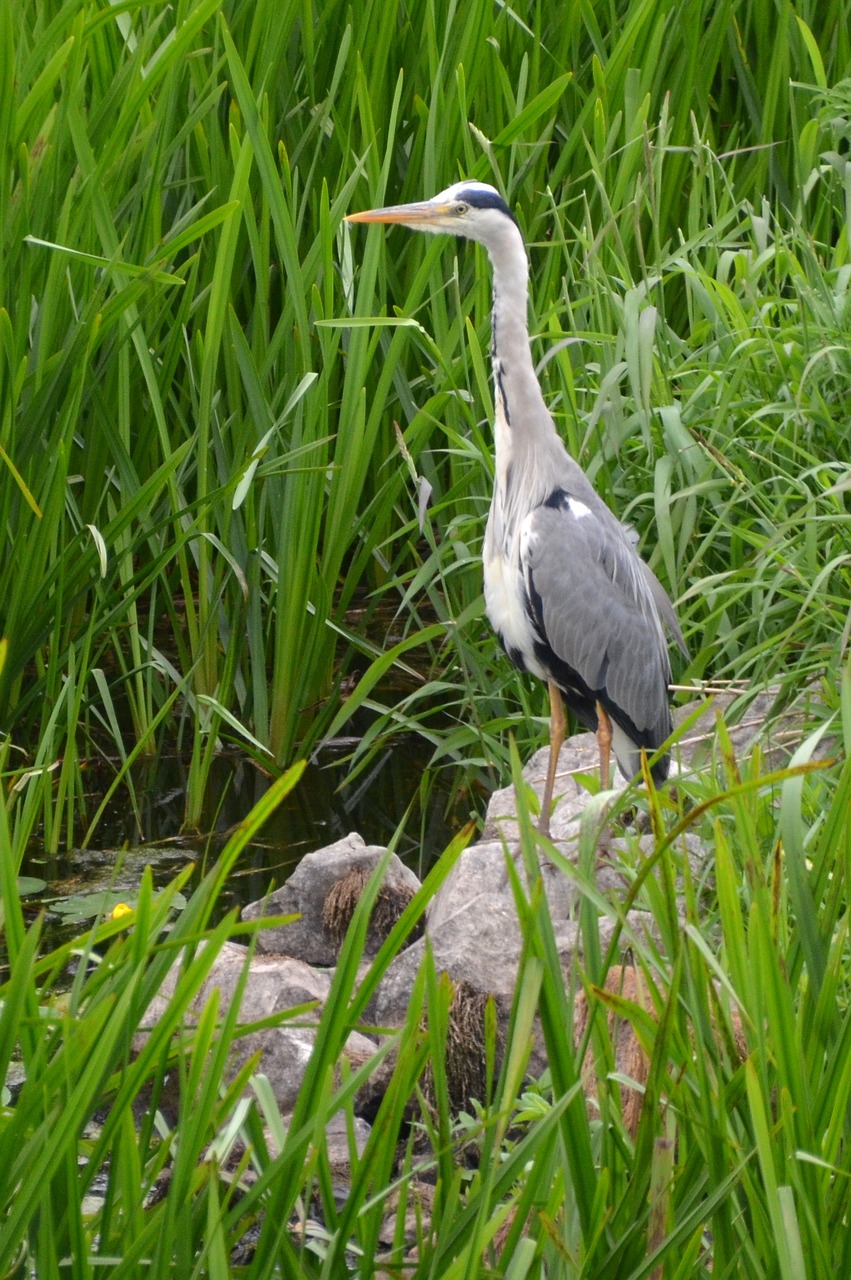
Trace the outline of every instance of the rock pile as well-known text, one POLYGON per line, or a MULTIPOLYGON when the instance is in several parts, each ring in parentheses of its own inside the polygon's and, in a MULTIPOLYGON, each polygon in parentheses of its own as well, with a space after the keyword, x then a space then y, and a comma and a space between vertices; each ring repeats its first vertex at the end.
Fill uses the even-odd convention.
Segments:
MULTIPOLYGON (((304 858, 286 884, 265 899, 244 908, 244 917, 290 916, 290 921, 260 930, 252 959, 244 947, 229 943, 217 958, 196 1003, 199 1011, 215 986, 223 1003, 234 998, 247 964, 239 1019, 245 1024, 292 1011, 276 1024, 236 1041, 233 1051, 233 1074, 257 1049, 282 1113, 291 1112, 307 1068, 322 1005, 328 994, 340 946, 361 890, 386 849, 368 845, 355 833, 304 858)), ((517 859, 518 829, 514 791, 510 788, 493 795, 480 841, 466 848, 427 908, 424 924, 437 971, 450 976, 467 1022, 482 1017, 486 997, 492 997, 503 1029, 511 1006, 523 942, 506 859, 513 856, 522 875, 522 860, 517 859)), ((382 1032, 402 1025, 427 943, 423 934, 409 936, 379 984, 367 1012, 373 1027, 349 1035, 344 1052, 354 1068, 368 1060, 379 1044, 382 1032)), ((596 772, 596 739, 588 734, 570 739, 562 749, 556 790, 559 796, 551 824, 553 844, 568 862, 576 859, 580 824, 591 797, 576 775, 596 772)), ((736 756, 745 757, 758 733, 771 762, 778 765, 803 735, 807 717, 782 721, 766 733, 766 719, 777 694, 770 689, 751 702, 748 715, 730 732, 736 756)), ((579 942, 578 909, 581 897, 576 878, 546 862, 541 870, 566 982, 579 942)), ((420 885, 416 876, 395 855, 391 856, 368 928, 364 963, 374 956, 420 885)), ((630 884, 630 869, 624 860, 627 841, 611 834, 598 846, 593 876, 598 901, 622 902, 630 884)), ((638 1084, 633 1098, 625 1100, 625 1119, 631 1128, 637 1124, 645 1059, 628 1025, 616 1032, 616 1070, 638 1084)), ((709 705, 679 747, 678 769, 701 769, 714 748, 714 715, 709 705)), ((621 950, 651 927, 645 913, 631 910, 622 929, 615 906, 600 918, 601 945, 606 947, 618 927, 621 950)), ((609 972, 607 986, 646 1008, 640 975, 621 954, 609 972)), ((454 1102, 464 1107, 482 1073, 472 1063, 462 1064, 454 1102)), ((526 785, 541 797, 548 752, 541 750, 523 771, 526 785)), ((581 991, 575 1003, 574 1039, 578 1042, 589 1012, 581 991)), ((547 1065, 542 1044, 534 1046, 529 1071, 536 1075, 547 1065)), ((706 852, 693 842, 685 849, 696 871, 706 860, 706 852)), ((376 1096, 365 1089, 363 1115, 375 1114, 376 1096)), ((589 1096, 593 1091, 594 1063, 585 1061, 589 1096)), ((159 1001, 163 1006, 170 993, 167 984, 159 1001)), ((725 709, 733 694, 718 700, 725 709)))

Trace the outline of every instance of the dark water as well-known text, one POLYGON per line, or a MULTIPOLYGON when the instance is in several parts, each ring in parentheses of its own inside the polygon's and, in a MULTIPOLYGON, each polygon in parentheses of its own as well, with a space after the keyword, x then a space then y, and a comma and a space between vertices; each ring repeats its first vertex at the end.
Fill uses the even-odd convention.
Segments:
MULTIPOLYGON (((115 798, 95 834, 98 848, 78 849, 52 856, 33 849, 21 873, 47 881, 47 889, 26 899, 28 907, 47 910, 45 944, 56 945, 88 927, 87 912, 94 915, 108 893, 107 912, 114 900, 132 903, 145 866, 150 865, 156 886, 162 887, 190 862, 195 868, 189 890, 197 883, 225 844, 229 834, 267 790, 271 781, 249 760, 233 752, 215 759, 199 834, 187 836, 184 824, 188 762, 174 755, 140 768, 134 775, 137 812, 125 792, 115 798)), ((302 779, 243 854, 219 903, 220 912, 256 899, 285 881, 304 856, 356 830, 368 844, 387 845, 405 820, 396 851, 422 879, 458 828, 472 815, 470 793, 457 793, 458 770, 428 771, 431 747, 410 737, 391 745, 362 776, 345 786, 347 768, 341 753, 326 752, 307 768, 302 779)), ((98 780, 92 777, 94 808, 97 802, 98 780)))

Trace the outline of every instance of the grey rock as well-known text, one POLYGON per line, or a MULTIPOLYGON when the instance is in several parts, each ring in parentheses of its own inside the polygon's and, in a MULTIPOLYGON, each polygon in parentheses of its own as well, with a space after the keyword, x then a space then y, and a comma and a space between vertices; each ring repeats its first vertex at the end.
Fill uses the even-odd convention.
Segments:
MULTIPOLYGON (((818 688, 806 685, 791 706, 781 706, 785 691, 776 683, 755 692, 749 688, 707 686, 707 696, 674 709, 675 725, 680 725, 696 711, 700 714, 673 749, 671 777, 704 768, 719 755, 717 716, 724 716, 736 760, 746 760, 758 741, 763 751, 765 769, 782 768, 820 718, 813 717, 813 708, 824 705, 818 688)), ((556 776, 555 803, 551 819, 551 838, 556 844, 577 839, 583 814, 591 813, 596 802, 577 779, 580 774, 599 776, 599 757, 596 736, 590 732, 571 736, 561 747, 556 776)), ((511 845, 519 840, 516 799, 512 785, 492 793, 481 838, 486 841, 502 837, 511 845)), ((536 751, 523 770, 524 782, 537 797, 536 818, 544 788, 549 759, 549 746, 536 751)), ((813 751, 813 758, 826 758, 836 751, 836 737, 824 736, 813 751)), ((627 781, 613 763, 612 785, 615 789, 625 787, 627 781)))
MULTIPOLYGON (((395 1243, 400 1201, 404 1194, 405 1213, 404 1217, 403 1238, 406 1245, 413 1248, 421 1237, 427 1237, 430 1227, 435 1195, 435 1186, 415 1177, 407 1181, 403 1189, 391 1192, 386 1201, 386 1211, 379 1234, 379 1243, 387 1249, 395 1243)), ((416 1261, 415 1253, 410 1260, 413 1265, 416 1261)), ((389 1277, 390 1272, 380 1274, 389 1277)))
MULTIPOLYGON (((570 737, 562 746, 556 774, 555 805, 551 818, 550 830, 552 840, 557 843, 578 836, 580 820, 592 797, 576 778, 577 774, 599 775, 599 758, 596 738, 591 732, 570 737)), ((502 838, 512 846, 519 840, 516 798, 512 784, 493 793, 488 804, 482 836, 484 841, 502 838)), ((549 747, 544 747, 535 753, 524 767, 523 778, 529 789, 537 795, 537 805, 532 813, 535 822, 543 793, 549 760, 549 747)), ((616 771, 616 780, 621 775, 616 771)))
MULTIPOLYGON (((258 950, 271 952, 282 952, 313 965, 332 966, 337 962, 341 934, 330 925, 326 905, 332 892, 354 873, 367 878, 386 851, 383 847, 366 845, 358 834, 352 833, 334 844, 305 856, 287 882, 265 899, 245 906, 242 913, 245 919, 256 919, 265 915, 283 915, 298 914, 301 918, 290 924, 261 930, 258 937, 258 950)), ((404 905, 420 886, 419 879, 393 854, 382 885, 379 907, 383 904, 389 907, 394 899, 404 905)), ((366 944, 366 955, 375 955, 388 931, 383 925, 377 908, 373 914, 366 944)))
MULTIPOLYGON (((188 1022, 198 1015, 217 989, 220 1008, 226 1008, 234 1001, 247 964, 248 972, 241 998, 238 1017, 241 1023, 257 1021, 317 1000, 320 1007, 314 1011, 298 1014, 293 1025, 283 1022, 234 1040, 228 1063, 227 1078, 232 1079, 249 1058, 259 1050, 261 1056, 259 1070, 265 1074, 282 1111, 292 1110, 305 1074, 315 1040, 315 1025, 321 1013, 321 1005, 330 990, 331 976, 316 971, 305 963, 287 956, 255 955, 249 961, 247 948, 227 942, 216 958, 208 976, 188 1011, 188 1022)), ((149 1030, 164 1013, 181 974, 181 963, 177 961, 148 1010, 146 1026, 149 1030)), ((355 1068, 375 1053, 375 1043, 364 1035, 352 1033, 346 1042, 345 1055, 355 1068)), ((146 1038, 143 1031, 135 1041, 137 1052, 146 1038)))
MULTIPOLYGON (((331 1118, 325 1128, 325 1149, 335 1187, 345 1189, 351 1181, 351 1157, 349 1121, 345 1113, 337 1111, 331 1118)), ((372 1127, 362 1118, 353 1116, 351 1138, 353 1139, 355 1152, 359 1158, 363 1155, 372 1127)), ((265 1136, 268 1147, 273 1156, 279 1154, 277 1143, 275 1137, 270 1130, 265 1130, 265 1136)), ((292 1115, 286 1115, 283 1122, 285 1130, 290 1128, 292 1115)))
MULTIPOLYGON (((719 754, 717 719, 719 714, 724 716, 736 760, 746 760, 758 741, 763 751, 765 769, 781 768, 816 725, 824 720, 824 700, 818 687, 812 684, 804 685, 790 703, 787 690, 777 683, 755 691, 749 686, 707 686, 707 696, 674 709, 675 724, 679 725, 695 711, 702 707, 701 713, 675 749, 681 768, 700 769, 719 754)), ((836 736, 824 735, 816 746, 812 758, 823 759, 835 753, 836 736)))
MULTIPOLYGON (((517 856, 500 841, 484 841, 466 848, 430 905, 427 917, 427 934, 437 972, 446 972, 456 982, 464 981, 479 991, 493 995, 502 1020, 508 1017, 522 950, 522 935, 507 867, 507 858, 517 856)), ((562 967, 568 968, 581 942, 577 917, 581 895, 575 881, 546 860, 540 866, 562 967)), ((395 958, 377 991, 369 1013, 378 1027, 397 1027, 403 1022, 414 981, 425 952, 425 940, 418 940, 395 958)), ((624 897, 628 881, 613 849, 611 865, 599 865, 595 875, 598 892, 624 897)), ((647 912, 631 911, 621 937, 621 950, 628 949, 635 937, 646 937, 651 926, 647 912)), ((601 945, 607 948, 615 932, 615 916, 600 918, 601 945)), ((522 882, 526 883, 525 866, 516 861, 522 882)))
MULTIPOLYGON (((351 1159, 349 1123, 345 1113, 337 1112, 328 1123, 325 1130, 326 1150, 332 1175, 335 1182, 347 1185, 351 1180, 351 1159)), ((355 1151, 358 1157, 362 1157, 371 1131, 371 1126, 362 1118, 353 1116, 351 1139, 354 1143, 355 1151)))

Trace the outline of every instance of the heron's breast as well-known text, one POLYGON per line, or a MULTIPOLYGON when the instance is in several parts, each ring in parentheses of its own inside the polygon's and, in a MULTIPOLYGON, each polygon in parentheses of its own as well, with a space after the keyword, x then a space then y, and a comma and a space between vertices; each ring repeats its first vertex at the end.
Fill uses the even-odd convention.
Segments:
POLYGON ((535 638, 532 621, 528 613, 524 583, 516 556, 505 556, 498 546, 490 546, 486 551, 483 562, 485 606, 488 618, 508 654, 517 666, 543 679, 548 678, 535 655, 535 638))

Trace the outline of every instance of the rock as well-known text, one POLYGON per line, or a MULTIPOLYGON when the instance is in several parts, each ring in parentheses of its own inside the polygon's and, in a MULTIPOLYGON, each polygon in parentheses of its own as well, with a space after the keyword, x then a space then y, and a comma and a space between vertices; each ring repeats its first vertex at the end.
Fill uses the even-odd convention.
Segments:
MULTIPOLYGON (((331 1118, 325 1128, 325 1150, 334 1187, 344 1197, 351 1183, 351 1158, 349 1120, 344 1112, 338 1111, 331 1118)), ((351 1136, 358 1159, 363 1156, 371 1130, 371 1125, 358 1116, 353 1116, 351 1136)), ((276 1157, 279 1153, 277 1143, 273 1134, 267 1129, 264 1134, 270 1153, 276 1157)), ((286 1130, 290 1128, 292 1115, 286 1115, 283 1122, 286 1130)), ((249 1181, 254 1181, 253 1175, 249 1175, 249 1181)))
MULTIPOLYGON (((589 792, 576 779, 575 774, 599 775, 599 757, 596 737, 589 732, 571 737, 562 745, 557 770, 555 792, 556 801, 551 818, 550 831, 553 842, 561 842, 578 835, 579 821, 591 798, 589 792)), ((511 846, 519 841, 519 828, 516 817, 517 807, 513 784, 493 793, 488 804, 482 836, 483 841, 504 839, 511 846)), ((549 746, 536 751, 523 769, 523 779, 538 798, 538 810, 543 794, 549 760, 549 746)), ((624 780, 616 769, 614 778, 621 786, 624 780)), ((532 820, 538 821, 536 811, 532 820)))
MULTIPOLYGON (((342 1112, 336 1112, 325 1128, 326 1148, 331 1174, 335 1184, 347 1188, 351 1182, 351 1159, 349 1125, 347 1116, 342 1112)), ((357 1156, 362 1158, 372 1127, 362 1118, 354 1116, 352 1126, 352 1135, 357 1156)))
MULTIPOLYGON (((473 844, 464 851, 427 910, 427 934, 437 972, 446 972, 455 983, 494 997, 501 1035, 507 1027, 522 949, 522 936, 506 865, 507 852, 501 840, 473 844)), ((378 1027, 399 1027, 406 1016, 410 993, 425 952, 425 942, 422 938, 399 954, 391 964, 374 997, 369 1016, 378 1027)), ((554 928, 557 949, 563 969, 568 971, 581 940, 577 917, 580 896, 574 881, 547 861, 540 867, 554 928)), ((597 889, 604 894, 623 898, 629 882, 617 864, 616 851, 610 851, 611 865, 600 865, 597 870, 597 889)), ((621 951, 629 949, 632 933, 645 938, 653 931, 652 919, 647 912, 631 911, 626 918, 628 927, 621 935, 621 951)), ((614 919, 602 917, 599 923, 601 946, 608 947, 616 926, 614 919)), ((531 1074, 539 1074, 547 1064, 542 1044, 537 1041, 530 1066, 531 1074)), ((519 867, 524 884, 526 868, 519 867)))
MULTIPOLYGON (((430 906, 427 930, 437 972, 445 971, 455 981, 465 980, 477 990, 510 997, 513 990, 521 943, 521 936, 507 878, 503 847, 496 842, 474 844, 464 851, 430 906)), ((421 938, 399 954, 391 964, 375 995, 370 1015, 379 1026, 400 1026, 404 1020, 411 989, 424 955, 425 943, 421 938)))
MULTIPOLYGON (((758 740, 763 750, 766 769, 782 768, 813 727, 813 706, 824 706, 819 690, 811 685, 803 690, 795 705, 781 709, 782 687, 776 683, 754 693, 749 689, 707 686, 707 696, 674 709, 674 724, 680 725, 699 708, 700 714, 685 736, 674 746, 671 776, 702 768, 717 752, 717 714, 723 714, 737 761, 747 759, 758 740)), ((557 843, 577 838, 580 822, 592 797, 576 778, 579 774, 599 777, 599 753, 594 733, 582 733, 570 737, 561 748, 556 776, 555 801, 550 827, 552 840, 557 843)), ((492 794, 487 810, 481 840, 505 839, 511 845, 519 839, 514 788, 510 785, 492 794)), ((541 802, 549 760, 549 746, 536 751, 523 770, 523 779, 541 802)), ((827 758, 836 751, 836 738, 825 736, 817 744, 812 758, 827 758)), ((623 788, 627 781, 613 761, 612 787, 623 788)))
MULTIPOLYGON (((331 976, 316 971, 303 962, 286 956, 254 955, 249 962, 247 948, 234 943, 226 943, 216 958, 206 980, 189 1008, 189 1021, 200 1012, 217 987, 221 1008, 227 1008, 236 997, 237 989, 247 962, 249 970, 240 1005, 239 1018, 242 1023, 257 1021, 313 1001, 323 1002, 330 990, 331 976)), ((252 1054, 261 1050, 260 1070, 265 1074, 282 1111, 291 1111, 295 1103, 315 1041, 315 1032, 304 1022, 317 1021, 320 1010, 298 1016, 299 1026, 289 1026, 286 1022, 251 1033, 233 1041, 226 1077, 231 1080, 252 1054)), ((178 960, 148 1010, 146 1023, 149 1028, 161 1017, 180 977, 181 964, 178 960)), ((375 1053, 375 1044, 363 1034, 352 1033, 346 1042, 345 1055, 354 1069, 375 1053)), ((144 1041, 144 1031, 136 1042, 137 1051, 144 1041)))
MULTIPOLYGON (((340 945, 361 889, 386 850, 378 846, 367 846, 359 835, 353 833, 332 845, 305 856, 286 883, 263 900, 244 906, 242 914, 245 919, 255 919, 267 915, 299 914, 302 918, 290 924, 262 930, 258 935, 258 949, 267 952, 282 952, 313 965, 332 966, 336 963, 340 945)), ((366 956, 375 955, 398 917, 420 885, 419 879, 393 854, 370 921, 365 951, 366 956)))
MULTIPOLYGON (((675 749, 681 765, 698 770, 717 752, 717 714, 723 715, 737 761, 746 760, 758 741, 764 752, 764 769, 782 768, 813 728, 824 721, 824 700, 818 687, 812 684, 804 686, 792 705, 780 705, 788 694, 779 683, 766 686, 755 693, 749 688, 707 686, 707 697, 702 700, 703 712, 675 749)), ((813 759, 824 759, 835 753, 836 737, 825 735, 813 751, 813 759)), ((675 724, 679 725, 702 704, 700 700, 694 700, 674 711, 675 724)))
MULTIPOLYGON (((430 1231, 435 1192, 435 1186, 421 1178, 413 1177, 405 1184, 403 1191, 393 1191, 386 1199, 386 1213, 379 1232, 379 1243, 386 1248, 392 1247, 396 1239, 400 1202, 403 1194, 405 1211, 402 1238, 406 1246, 413 1247, 423 1237, 427 1237, 430 1231)), ((415 1252, 409 1260, 415 1259, 415 1252)))

